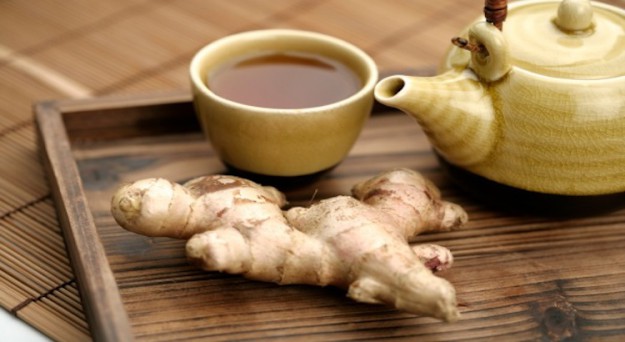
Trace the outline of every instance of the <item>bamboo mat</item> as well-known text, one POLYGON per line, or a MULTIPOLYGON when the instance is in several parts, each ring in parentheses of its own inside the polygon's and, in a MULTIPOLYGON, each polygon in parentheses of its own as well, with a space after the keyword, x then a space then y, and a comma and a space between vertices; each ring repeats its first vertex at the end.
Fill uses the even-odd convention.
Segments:
MULTIPOLYGON (((347 40, 369 52, 381 70, 418 68, 435 65, 444 53, 450 38, 481 12, 482 1, 472 0, 427 1, 423 0, 237 0, 230 1, 206 0, 50 0, 0 1, 0 146, 0 288, 0 305, 53 339, 65 341, 83 341, 91 338, 52 202, 47 181, 41 167, 33 123, 31 103, 45 99, 72 98, 117 94, 127 94, 188 89, 187 66, 192 56, 200 47, 217 38, 239 31, 266 28, 293 28, 317 31, 347 40)), ((605 1, 625 8, 624 0, 605 1)))

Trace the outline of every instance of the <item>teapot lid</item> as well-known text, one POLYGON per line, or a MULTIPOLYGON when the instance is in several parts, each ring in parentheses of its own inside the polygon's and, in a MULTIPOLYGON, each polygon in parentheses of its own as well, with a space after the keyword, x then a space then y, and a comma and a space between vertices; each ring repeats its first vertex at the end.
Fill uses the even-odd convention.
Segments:
POLYGON ((542 0, 530 1, 512 3, 508 9, 508 14, 502 32, 509 44, 511 63, 521 68, 548 76, 575 79, 601 79, 625 75, 625 11, 612 6, 583 0, 566 0, 562 1, 542 0))

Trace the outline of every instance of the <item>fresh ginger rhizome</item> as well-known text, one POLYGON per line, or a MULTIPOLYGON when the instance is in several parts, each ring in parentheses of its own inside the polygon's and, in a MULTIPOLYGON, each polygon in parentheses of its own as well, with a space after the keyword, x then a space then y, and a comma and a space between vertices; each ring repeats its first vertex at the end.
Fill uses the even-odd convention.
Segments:
POLYGON ((189 259, 206 270, 240 274, 250 279, 285 284, 331 285, 347 289, 348 296, 360 302, 386 304, 408 312, 453 321, 459 317, 453 285, 444 279, 436 276, 431 272, 449 267, 452 261, 451 253, 445 248, 435 245, 409 245, 409 239, 425 231, 442 231, 456 228, 467 221, 467 214, 460 206, 442 200, 438 189, 420 174, 409 169, 397 169, 379 175, 353 187, 351 196, 339 196, 323 200, 309 207, 295 207, 284 211, 285 196, 275 188, 262 186, 251 181, 233 176, 213 175, 194 179, 182 185, 160 178, 146 179, 122 186, 114 195, 111 206, 113 217, 125 229, 143 235, 187 239, 186 252, 189 259))

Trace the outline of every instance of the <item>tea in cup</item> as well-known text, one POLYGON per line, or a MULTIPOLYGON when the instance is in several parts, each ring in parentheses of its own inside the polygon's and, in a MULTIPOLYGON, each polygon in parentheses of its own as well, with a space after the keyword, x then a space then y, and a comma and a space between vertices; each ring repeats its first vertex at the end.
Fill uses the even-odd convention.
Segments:
POLYGON ((378 78, 377 66, 366 53, 348 42, 322 34, 300 30, 270 29, 235 34, 218 40, 202 48, 191 61, 190 72, 195 108, 203 129, 219 157, 229 167, 246 172, 268 176, 300 176, 313 174, 332 168, 341 162, 352 148, 370 114, 373 101, 373 90, 378 78))

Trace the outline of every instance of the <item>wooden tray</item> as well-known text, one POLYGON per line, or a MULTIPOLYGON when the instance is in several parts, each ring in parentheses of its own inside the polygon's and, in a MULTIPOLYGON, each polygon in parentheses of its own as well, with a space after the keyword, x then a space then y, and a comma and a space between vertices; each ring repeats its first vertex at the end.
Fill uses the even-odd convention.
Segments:
POLYGON ((200 271, 187 264, 184 254, 184 242, 165 238, 147 238, 130 233, 117 226, 109 212, 109 202, 114 189, 123 182, 149 177, 164 177, 181 182, 199 175, 227 172, 201 134, 187 92, 119 98, 100 98, 39 103, 35 108, 42 151, 68 248, 94 338, 105 341, 210 339, 215 340, 327 340, 364 340, 384 338, 419 338, 431 340, 475 340, 507 338, 521 340, 616 337, 625 333, 625 210, 602 216, 562 220, 528 216, 509 216, 480 205, 451 185, 441 172, 424 134, 411 118, 387 108, 377 107, 359 140, 347 159, 335 169, 311 183, 285 189, 291 204, 300 205, 338 194, 348 194, 352 185, 377 173, 395 167, 408 167, 422 172, 440 187, 445 197, 464 206, 472 220, 460 231, 423 235, 416 242, 435 242, 450 248, 457 259, 454 269, 441 274, 456 286, 463 319, 453 324, 445 324, 429 318, 417 317, 381 306, 360 304, 347 299, 343 290, 305 286, 283 286, 246 280, 241 277, 200 271))

